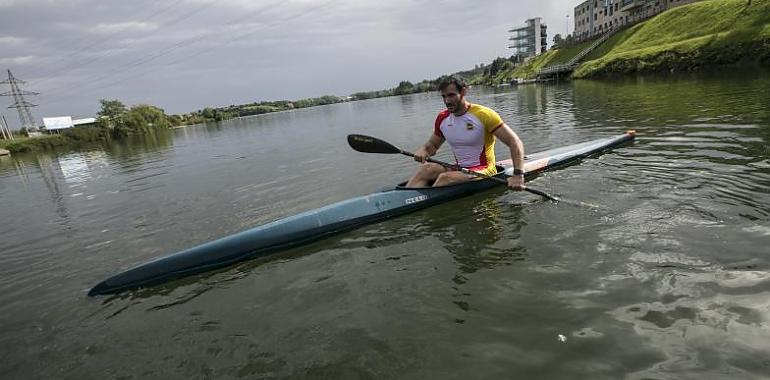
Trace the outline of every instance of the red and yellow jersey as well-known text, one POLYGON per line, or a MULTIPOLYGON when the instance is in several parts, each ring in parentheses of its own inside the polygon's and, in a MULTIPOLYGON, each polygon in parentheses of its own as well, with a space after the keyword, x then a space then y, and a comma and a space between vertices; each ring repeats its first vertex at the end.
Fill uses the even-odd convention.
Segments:
POLYGON ((490 175, 496 174, 494 149, 495 139, 493 132, 504 124, 502 119, 495 111, 481 105, 471 104, 466 112, 462 116, 457 116, 447 110, 440 112, 435 120, 434 134, 445 139, 451 147, 458 165, 468 169, 490 175))

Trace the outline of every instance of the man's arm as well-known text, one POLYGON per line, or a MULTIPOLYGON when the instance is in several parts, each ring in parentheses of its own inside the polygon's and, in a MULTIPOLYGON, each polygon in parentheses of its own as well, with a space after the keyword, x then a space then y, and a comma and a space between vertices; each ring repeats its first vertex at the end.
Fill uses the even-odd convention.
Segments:
POLYGON ((432 134, 427 142, 416 150, 414 159, 419 162, 424 163, 428 157, 435 155, 438 149, 444 142, 444 138, 441 137, 435 134, 432 134))
MULTIPOLYGON (((503 123, 504 124, 493 132, 494 136, 500 140, 509 147, 514 169, 521 170, 523 174, 524 164, 524 148, 523 143, 517 135, 507 124, 503 123)), ((523 175, 514 175, 508 179, 508 185, 511 189, 519 191, 523 190, 524 186, 524 176, 523 175)))

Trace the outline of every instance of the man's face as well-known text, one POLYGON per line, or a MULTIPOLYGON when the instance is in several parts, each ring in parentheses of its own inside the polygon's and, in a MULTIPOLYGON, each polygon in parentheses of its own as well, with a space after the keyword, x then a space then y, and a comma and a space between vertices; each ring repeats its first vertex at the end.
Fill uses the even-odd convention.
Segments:
POLYGON ((445 89, 441 91, 441 94, 443 101, 447 108, 447 110, 453 113, 456 112, 462 108, 462 104, 464 97, 464 93, 459 91, 458 90, 455 84, 449 84, 445 89))

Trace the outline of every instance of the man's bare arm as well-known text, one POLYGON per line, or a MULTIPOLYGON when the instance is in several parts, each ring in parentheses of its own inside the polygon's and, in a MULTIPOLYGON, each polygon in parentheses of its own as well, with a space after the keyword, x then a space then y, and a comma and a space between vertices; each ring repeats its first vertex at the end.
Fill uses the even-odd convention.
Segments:
POLYGON ((419 162, 425 162, 428 157, 435 155, 439 148, 445 140, 441 137, 434 134, 432 134, 428 141, 415 152, 415 160, 419 162))
MULTIPOLYGON (((524 170, 524 148, 523 143, 516 133, 505 123, 493 132, 493 135, 509 147, 514 169, 524 170)), ((524 186, 524 179, 523 175, 515 175, 509 178, 509 187, 514 190, 523 190, 524 186)))

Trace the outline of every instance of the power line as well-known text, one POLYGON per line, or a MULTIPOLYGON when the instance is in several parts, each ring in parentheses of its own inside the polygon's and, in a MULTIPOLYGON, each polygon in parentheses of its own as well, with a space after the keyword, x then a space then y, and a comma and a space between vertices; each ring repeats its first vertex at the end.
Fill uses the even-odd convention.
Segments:
MULTIPOLYGON (((225 42, 220 46, 226 46, 250 36, 258 32, 278 24, 284 23, 303 16, 309 13, 313 12, 318 9, 325 8, 331 4, 341 1, 339 0, 330 0, 318 6, 310 9, 306 12, 286 17, 286 18, 279 20, 274 23, 265 25, 264 27, 259 29, 250 31, 243 34, 239 36, 229 40, 225 42)), ((205 53, 211 51, 202 49, 195 52, 191 55, 183 57, 177 60, 169 62, 169 64, 173 64, 205 53)))
MULTIPOLYGON (((78 54, 109 40, 122 32, 126 31, 128 28, 126 27, 122 29, 119 29, 100 39, 95 42, 82 46, 76 50, 75 50, 53 62, 49 65, 56 67, 60 63, 78 54)), ((139 23, 143 23, 170 9, 185 0, 177 0, 168 6, 151 14, 138 22, 139 23)), ((52 70, 35 76, 44 77, 64 71, 70 67, 64 69, 52 70)))
MULTIPOLYGON (((201 42, 206 38, 203 37, 194 37, 179 42, 163 49, 151 56, 139 59, 128 64, 114 69, 106 74, 89 81, 87 85, 79 87, 75 89, 82 94, 83 89, 108 78, 114 78, 116 74, 120 74, 169 54, 175 50, 201 42)), ((233 39, 227 41, 217 47, 225 46, 265 29, 297 18, 324 7, 340 0, 332 0, 315 7, 311 8, 303 12, 280 19, 273 23, 265 25, 261 28, 244 33, 233 39)), ((244 20, 250 18, 259 13, 263 13, 284 3, 280 0, 279 2, 260 8, 253 12, 227 22, 226 24, 233 24, 244 20)), ((139 77, 135 75, 130 76, 95 87, 90 88, 90 92, 111 86, 139 77)), ((183 58, 188 59, 194 56, 211 51, 211 49, 204 49, 183 58)), ((66 99, 61 98, 46 102, 48 104, 57 103, 66 99)), ((155 69, 151 69, 140 74, 142 75, 148 73, 155 69)), ((65 94, 75 90, 68 90, 70 91, 60 92, 65 94)))
MULTIPOLYGON (((285 23, 297 18, 301 17, 318 9, 324 8, 333 3, 340 1, 341 0, 331 0, 316 7, 312 8, 305 12, 289 16, 279 20, 271 24, 266 24, 261 28, 244 33, 232 39, 226 41, 216 47, 218 48, 229 45, 233 43, 241 40, 263 30, 279 24, 285 23)), ((185 56, 167 63, 166 65, 174 64, 213 51, 210 49, 201 49, 190 55, 185 56)), ((134 77, 129 77, 114 83, 121 83, 133 78, 134 77)), ((145 74, 153 70, 150 70, 142 73, 145 74)))
MULTIPOLYGON (((90 65, 100 60, 114 55, 114 52, 108 50, 96 55, 95 58, 89 58, 86 60, 75 61, 70 64, 58 69, 49 72, 41 76, 48 77, 48 79, 43 79, 37 83, 39 84, 48 82, 52 76, 65 72, 73 68, 85 65, 90 65)), ((215 4, 216 3, 212 1, 201 6, 161 26, 161 28, 167 27, 185 20, 199 13, 205 9, 215 4)), ((108 37, 79 50, 81 52, 88 48, 95 46, 127 30, 126 29, 122 29, 108 36, 108 37)), ((144 22, 163 12, 159 11, 139 22, 144 22)), ((173 6, 184 0, 179 0, 171 5, 173 6)), ((172 7, 170 6, 162 10, 164 11, 172 7)), ((73 53, 68 56, 74 55, 73 53)))
MULTIPOLYGON (((105 79, 112 78, 116 75, 124 73, 133 68, 154 60, 160 57, 164 56, 173 51, 205 40, 205 36, 195 36, 165 47, 149 57, 144 57, 121 66, 117 67, 102 75, 88 81, 89 84, 97 83, 105 79)), ((283 4, 282 0, 275 3, 261 8, 259 8, 255 11, 229 21, 225 24, 230 24, 237 23, 249 18, 253 17, 257 14, 262 13, 270 9, 283 4)), ((77 89, 82 90, 83 86, 82 86, 77 89)), ((56 94, 56 89, 52 91, 56 94)))
MULTIPOLYGON (((124 72, 133 68, 155 60, 161 57, 165 56, 178 49, 193 45, 204 40, 196 36, 167 47, 155 54, 148 57, 145 57, 130 63, 93 80, 92 82, 96 82, 103 79, 111 77, 117 73, 124 72)), ((255 13, 262 13, 283 4, 282 1, 264 7, 257 10, 255 13)), ((250 14, 239 19, 228 22, 228 24, 237 23, 253 16, 253 14, 250 14)), ((290 18, 282 20, 284 22, 290 18)), ((226 46, 229 43, 225 43, 226 46)))

